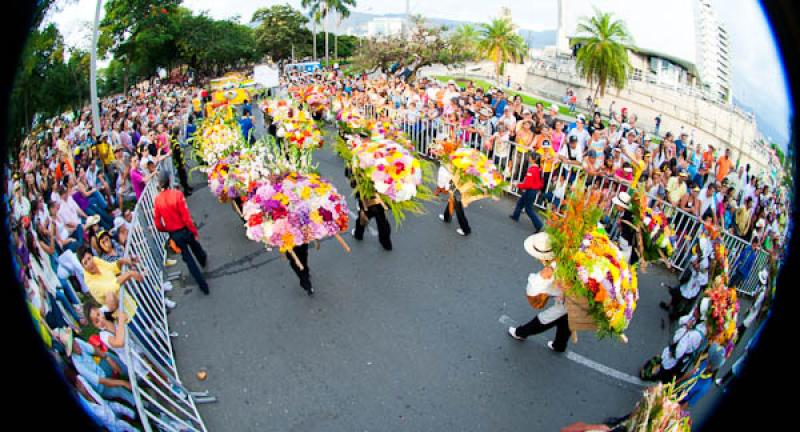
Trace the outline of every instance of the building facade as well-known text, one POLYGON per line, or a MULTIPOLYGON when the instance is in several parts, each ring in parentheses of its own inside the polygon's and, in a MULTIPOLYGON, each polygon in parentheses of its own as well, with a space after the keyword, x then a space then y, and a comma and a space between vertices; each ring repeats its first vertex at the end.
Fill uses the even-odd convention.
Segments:
POLYGON ((711 0, 697 0, 695 7, 697 65, 699 72, 701 85, 713 98, 730 103, 731 99, 730 39, 726 29, 718 20, 712 6, 711 0))
POLYGON ((401 35, 403 31, 404 20, 400 18, 375 18, 367 23, 367 36, 371 38, 387 37, 401 35))

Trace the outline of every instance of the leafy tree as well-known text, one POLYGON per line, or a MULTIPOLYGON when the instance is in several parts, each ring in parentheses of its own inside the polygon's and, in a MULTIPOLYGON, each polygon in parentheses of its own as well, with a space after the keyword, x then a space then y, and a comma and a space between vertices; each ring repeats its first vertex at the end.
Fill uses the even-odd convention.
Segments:
POLYGON ((350 12, 349 8, 356 6, 356 0, 302 0, 301 4, 303 8, 307 8, 314 19, 315 23, 319 23, 320 19, 323 23, 323 30, 325 33, 325 61, 329 64, 329 33, 325 25, 328 15, 332 12, 336 14, 341 18, 345 18, 349 16, 350 12))
POLYGON ((257 9, 252 18, 252 22, 260 23, 254 32, 257 52, 262 55, 269 55, 274 61, 291 58, 292 53, 292 46, 294 46, 296 56, 301 57, 309 54, 311 46, 311 32, 305 27, 309 20, 303 14, 286 4, 257 9))
POLYGON ((442 26, 429 26, 421 16, 414 16, 412 20, 412 27, 408 37, 394 36, 366 39, 358 50, 353 62, 355 66, 361 69, 370 71, 379 70, 393 72, 408 69, 409 73, 407 80, 413 80, 419 68, 435 64, 459 64, 467 60, 468 56, 464 52, 454 49, 445 33, 446 28, 442 26))
POLYGON ((516 33, 514 26, 510 20, 506 18, 495 18, 489 23, 485 23, 481 25, 480 36, 477 46, 478 50, 484 58, 491 60, 495 65, 495 71, 498 81, 503 72, 503 67, 506 62, 520 62, 525 58, 526 46, 522 37, 516 33))
POLYGON ((590 86, 597 85, 594 98, 596 100, 598 95, 604 96, 607 86, 613 86, 620 90, 625 87, 631 67, 628 57, 627 45, 632 44, 632 39, 623 21, 614 19, 613 15, 595 10, 595 16, 588 18, 584 17, 579 21, 577 29, 579 36, 573 39, 573 43, 580 45, 576 57, 577 72, 588 81, 590 86))
POLYGON ((463 53, 467 60, 473 61, 478 59, 480 55, 478 47, 478 43, 480 39, 481 34, 475 26, 470 24, 463 24, 455 29, 449 36, 449 42, 452 49, 463 53))

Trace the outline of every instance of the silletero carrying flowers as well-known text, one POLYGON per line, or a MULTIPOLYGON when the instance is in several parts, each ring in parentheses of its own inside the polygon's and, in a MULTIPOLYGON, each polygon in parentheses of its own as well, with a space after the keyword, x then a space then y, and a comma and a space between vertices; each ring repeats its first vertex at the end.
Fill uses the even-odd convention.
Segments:
POLYGON ((349 219, 346 201, 330 182, 313 173, 307 174, 289 173, 260 184, 250 196, 243 209, 243 215, 246 221, 247 236, 252 240, 262 242, 271 247, 279 248, 281 252, 288 252, 297 246, 337 235, 348 228, 349 219))
POLYGON ((564 201, 563 214, 551 213, 545 230, 550 236, 556 263, 556 279, 562 286, 566 297, 565 302, 568 312, 570 329, 574 332, 581 330, 595 330, 598 337, 617 336, 624 342, 628 339, 623 335, 633 316, 638 300, 638 290, 636 272, 628 263, 617 246, 610 241, 604 229, 597 225, 603 212, 585 198, 585 187, 578 185, 564 201))
POLYGON ((405 212, 421 213, 425 210, 420 201, 431 200, 433 195, 424 180, 432 178, 432 169, 429 164, 417 158, 403 146, 391 140, 376 140, 353 136, 346 141, 340 139, 335 150, 345 161, 351 171, 356 191, 360 198, 366 201, 371 200, 376 196, 391 212, 397 224, 403 220, 405 212))
POLYGON ((726 357, 730 355, 734 347, 734 342, 737 336, 737 324, 739 308, 739 304, 735 288, 730 288, 726 286, 722 276, 718 276, 713 280, 713 285, 704 292, 702 302, 708 302, 708 306, 705 318, 708 331, 708 339, 724 348, 726 357))
POLYGON ((464 197, 465 203, 488 196, 500 196, 506 184, 502 175, 498 170, 493 162, 480 152, 471 148, 458 148, 449 153, 442 156, 442 161, 453 175, 453 181, 464 197))
POLYGON ((234 121, 224 121, 221 116, 214 116, 204 122, 195 134, 194 141, 195 150, 206 166, 211 167, 219 161, 242 147, 244 140, 239 127, 234 121))
POLYGON ((642 257, 642 266, 649 262, 661 260, 668 263, 668 259, 674 253, 675 233, 663 211, 654 209, 647 205, 649 198, 645 192, 644 185, 641 185, 634 190, 631 209, 634 224, 638 230, 641 237, 641 249, 638 254, 642 257))

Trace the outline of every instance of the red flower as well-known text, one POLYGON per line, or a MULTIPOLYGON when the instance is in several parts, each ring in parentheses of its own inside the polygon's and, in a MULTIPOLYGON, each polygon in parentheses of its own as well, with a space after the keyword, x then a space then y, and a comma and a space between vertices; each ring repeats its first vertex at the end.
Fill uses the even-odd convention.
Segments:
POLYGON ((259 225, 263 223, 263 217, 262 213, 258 213, 251 216, 248 221, 248 226, 255 226, 259 225))

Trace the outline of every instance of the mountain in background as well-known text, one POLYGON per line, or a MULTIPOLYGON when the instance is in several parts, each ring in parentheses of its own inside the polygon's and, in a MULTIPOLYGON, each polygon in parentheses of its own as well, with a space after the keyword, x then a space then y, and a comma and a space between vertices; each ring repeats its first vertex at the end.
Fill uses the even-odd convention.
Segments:
POLYGON ((785 152, 787 149, 789 138, 785 133, 776 128, 768 118, 760 114, 759 111, 754 109, 734 96, 733 99, 733 104, 745 111, 750 112, 755 114, 756 122, 759 130, 764 136, 767 141, 778 144, 785 152))
MULTIPOLYGON (((353 35, 362 36, 366 35, 368 23, 375 18, 404 18, 405 14, 373 14, 358 12, 352 12, 350 16, 342 21, 338 27, 332 24, 332 31, 336 31, 337 27, 340 33, 352 33, 353 35)), ((555 44, 556 34, 555 30, 541 31, 537 31, 525 29, 519 29, 519 33, 531 48, 540 49, 555 44)), ((441 25, 451 29, 464 24, 481 25, 477 22, 461 21, 442 18, 429 17, 425 17, 426 21, 434 25, 441 25)))

